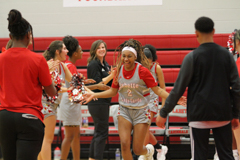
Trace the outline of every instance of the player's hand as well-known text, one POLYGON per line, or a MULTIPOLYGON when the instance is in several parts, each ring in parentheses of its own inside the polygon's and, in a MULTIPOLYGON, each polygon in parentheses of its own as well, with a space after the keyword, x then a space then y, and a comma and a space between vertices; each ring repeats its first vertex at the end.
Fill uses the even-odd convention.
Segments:
POLYGON ((107 73, 110 74, 115 75, 116 69, 116 67, 111 66, 111 70, 107 73))
POLYGON ((60 63, 60 61, 58 60, 54 61, 53 59, 49 59, 51 60, 47 61, 48 66, 50 71, 53 71, 57 69, 60 63))
POLYGON ((83 104, 87 104, 89 102, 94 98, 94 94, 87 92, 83 94, 83 104))
POLYGON ((85 84, 93 83, 97 82, 95 80, 91 79, 87 79, 83 81, 85 84))
POLYGON ((186 105, 187 101, 187 98, 184 96, 182 96, 177 103, 178 104, 183 106, 186 107, 187 103, 186 105))
POLYGON ((166 118, 164 118, 159 115, 158 116, 156 119, 156 125, 161 128, 165 128, 166 118))
POLYGON ((110 87, 106 85, 102 82, 101 82, 97 84, 98 90, 106 90, 110 89, 110 87))
POLYGON ((239 119, 233 118, 231 122, 232 128, 234 130, 238 128, 239 126, 239 119))

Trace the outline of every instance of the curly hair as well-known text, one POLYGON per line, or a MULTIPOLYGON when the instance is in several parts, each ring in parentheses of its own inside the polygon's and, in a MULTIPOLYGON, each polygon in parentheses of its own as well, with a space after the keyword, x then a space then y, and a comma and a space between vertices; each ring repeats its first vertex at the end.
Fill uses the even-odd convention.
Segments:
POLYGON ((122 53, 122 49, 127 46, 134 48, 137 52, 137 57, 136 61, 140 63, 145 67, 149 69, 150 69, 150 65, 148 60, 143 51, 143 49, 142 45, 138 40, 130 39, 121 44, 116 48, 115 53, 118 52, 117 60, 116 64, 117 66, 115 67, 117 67, 116 71, 115 80, 116 84, 118 81, 118 77, 122 63, 122 58, 121 60, 122 53))
POLYGON ((79 43, 77 39, 71 36, 65 36, 63 39, 63 43, 64 43, 68 51, 67 55, 70 57, 72 57, 73 53, 76 52, 79 47, 79 43))

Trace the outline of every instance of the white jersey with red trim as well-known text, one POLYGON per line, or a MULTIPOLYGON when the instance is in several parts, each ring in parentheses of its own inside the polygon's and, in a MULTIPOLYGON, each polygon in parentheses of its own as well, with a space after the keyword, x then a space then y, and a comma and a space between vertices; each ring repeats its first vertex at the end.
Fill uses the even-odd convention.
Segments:
MULTIPOLYGON (((150 71, 156 82, 158 81, 157 76, 156 70, 157 66, 157 63, 153 63, 152 67, 151 67, 150 71)), ((157 98, 158 100, 158 95, 157 95, 153 92, 151 88, 150 89, 150 98, 152 99, 156 99, 157 98)))
MULTIPOLYGON (((70 83, 69 82, 65 80, 65 84, 64 82, 63 87, 68 88, 70 87, 70 83)), ((65 63, 66 67, 67 66, 72 63, 65 63)))
POLYGON ((144 81, 141 78, 140 80, 139 71, 140 63, 136 63, 137 66, 133 75, 130 79, 126 79, 123 74, 123 64, 121 67, 120 72, 118 77, 119 87, 119 92, 118 90, 119 96, 119 104, 125 107, 133 109, 140 109, 145 108, 148 104, 150 100, 150 93, 149 89, 146 85, 144 81))

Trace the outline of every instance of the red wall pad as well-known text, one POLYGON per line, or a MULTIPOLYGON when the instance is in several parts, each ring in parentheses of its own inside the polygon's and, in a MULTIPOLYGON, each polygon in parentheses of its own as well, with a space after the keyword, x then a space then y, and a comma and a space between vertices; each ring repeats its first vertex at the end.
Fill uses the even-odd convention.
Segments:
MULTIPOLYGON (((90 50, 91 44, 95 41, 100 39, 106 42, 107 46, 108 49, 115 50, 117 46, 118 46, 125 41, 130 39, 132 38, 138 40, 143 44, 141 45, 150 44, 154 45, 157 49, 186 48, 195 48, 199 46, 199 44, 197 41, 195 34, 182 34, 180 35, 139 35, 117 36, 94 36, 76 37, 78 40, 80 45, 82 46, 83 50, 90 50)), ((62 40, 63 37, 35 37, 34 40, 35 47, 35 51, 42 51, 46 50, 50 43, 55 40, 62 40)), ((227 42, 229 34, 215 34, 214 37, 214 42, 224 47, 227 47, 227 42)), ((10 38, 0 38, 0 48, 5 47, 9 39, 10 38)))
MULTIPOLYGON (((191 50, 178 50, 174 51, 157 51, 157 55, 158 57, 157 61, 159 64, 160 65, 181 65, 184 58, 191 50)), ((114 53, 113 51, 109 51, 106 56, 105 58, 109 65, 115 65, 117 58, 117 54, 119 53, 114 53)), ((84 52, 82 56, 82 59, 77 61, 76 64, 76 66, 81 67, 86 67, 87 65, 87 60, 90 56, 90 53, 88 52, 84 52)))

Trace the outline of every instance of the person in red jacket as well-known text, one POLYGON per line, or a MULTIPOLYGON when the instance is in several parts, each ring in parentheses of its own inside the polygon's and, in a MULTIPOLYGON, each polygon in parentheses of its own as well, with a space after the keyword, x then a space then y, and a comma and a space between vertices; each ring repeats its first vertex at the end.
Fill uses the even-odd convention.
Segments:
POLYGON ((53 96, 56 94, 56 90, 52 83, 51 77, 49 73, 49 68, 46 61, 43 56, 37 54, 26 48, 32 40, 32 28, 29 22, 23 18, 19 11, 12 9, 8 15, 8 28, 10 33, 10 37, 13 43, 11 48, 0 54, 0 99, 1 103, 0 108, 0 143, 3 155, 3 159, 8 160, 19 159, 36 160, 39 152, 40 152, 44 134, 43 115, 41 111, 43 107, 41 102, 42 94, 42 86, 48 95, 53 96))

